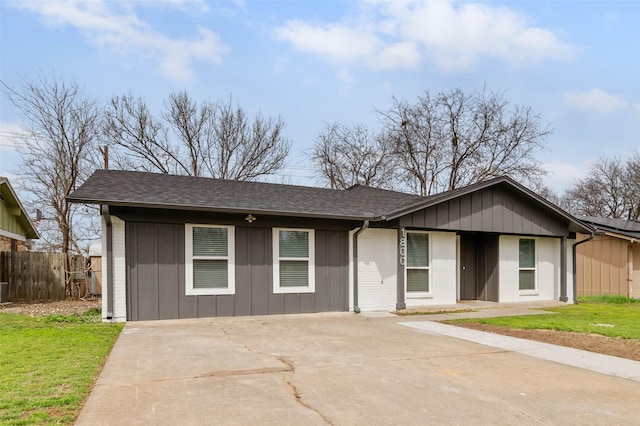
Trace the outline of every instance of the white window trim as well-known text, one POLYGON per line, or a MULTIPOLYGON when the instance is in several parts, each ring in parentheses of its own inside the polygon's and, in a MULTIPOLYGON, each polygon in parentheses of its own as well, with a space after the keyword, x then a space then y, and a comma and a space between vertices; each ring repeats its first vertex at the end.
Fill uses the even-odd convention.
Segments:
POLYGON ((315 293, 315 231, 312 229, 290 228, 273 228, 272 238, 273 242, 273 294, 304 293, 315 293), (279 231, 304 231, 309 233, 309 239, 308 258, 288 258, 286 257, 280 258, 279 253, 279 231), (280 270, 279 268, 280 260, 289 260, 300 261, 305 260, 308 262, 309 286, 283 287, 280 286, 280 270))
POLYGON ((520 268, 520 260, 518 257, 518 289, 521 294, 538 294, 537 277, 538 251, 538 243, 537 238, 519 237, 518 240, 518 255, 519 253, 519 248, 520 240, 534 240, 534 266, 532 267, 520 268), (534 271, 534 289, 520 289, 520 280, 519 275, 520 271, 534 271))
POLYGON ((235 294, 235 229, 233 226, 221 225, 197 224, 185 224, 185 295, 231 295, 235 294), (219 259, 228 261, 228 284, 227 288, 193 288, 193 259, 210 259, 212 260, 219 259), (193 256, 193 229, 198 227, 207 228, 225 228, 228 230, 227 235, 227 256, 193 256))
MULTIPOLYGON (((408 267, 408 260, 407 261, 404 270, 404 274, 405 294, 407 299, 431 298, 433 289, 431 265, 432 263, 432 239, 430 233, 427 231, 417 231, 414 230, 410 231, 406 231, 407 237, 407 241, 408 239, 408 234, 412 233, 417 234, 428 234, 428 260, 429 266, 423 267, 408 267), (420 269, 424 270, 428 270, 428 275, 429 291, 425 292, 412 292, 408 291, 407 282, 407 270, 412 269, 416 270, 420 269)), ((407 255, 406 253, 407 259, 408 259, 408 240, 406 244, 407 255)))

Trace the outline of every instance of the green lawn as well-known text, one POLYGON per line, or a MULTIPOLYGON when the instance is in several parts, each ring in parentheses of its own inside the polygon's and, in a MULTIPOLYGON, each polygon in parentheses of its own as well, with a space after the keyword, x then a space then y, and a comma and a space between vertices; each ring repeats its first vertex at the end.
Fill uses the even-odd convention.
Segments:
POLYGON ((73 424, 105 360, 122 328, 122 324, 101 324, 99 313, 94 310, 82 316, 68 316, 54 315, 43 318, 35 318, 16 314, 0 313, 0 396, 0 424, 21 425, 46 424, 73 424))
POLYGON ((544 309, 546 311, 555 312, 551 315, 547 314, 537 315, 455 320, 450 322, 471 322, 496 325, 512 328, 525 329, 550 329, 554 330, 601 334, 607 336, 629 339, 640 339, 640 301, 626 299, 594 299, 584 298, 580 304, 561 307, 544 309))

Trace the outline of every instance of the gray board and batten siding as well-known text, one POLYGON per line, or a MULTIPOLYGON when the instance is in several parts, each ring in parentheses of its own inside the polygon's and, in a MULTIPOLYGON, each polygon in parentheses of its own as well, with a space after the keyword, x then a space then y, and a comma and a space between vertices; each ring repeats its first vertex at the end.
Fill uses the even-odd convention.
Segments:
MULTIPOLYGON (((273 294, 273 267, 272 228, 244 222, 235 227, 235 295, 185 295, 185 223, 176 223, 176 216, 168 224, 154 215, 152 221, 127 221, 125 228, 127 284, 127 320, 140 320, 173 319, 226 316, 238 316, 339 311, 348 311, 348 234, 347 230, 319 229, 316 224, 315 237, 315 277, 316 285, 314 293, 273 294)), ((219 223, 213 215, 209 215, 209 221, 219 223)), ((291 226, 289 222, 283 223, 281 218, 280 226, 291 226)))
POLYGON ((482 232, 517 235, 530 235, 552 237, 569 236, 569 221, 551 213, 540 205, 533 203, 522 195, 506 185, 495 185, 453 198, 404 215, 399 218, 400 226, 411 228, 446 230, 461 232, 482 232))

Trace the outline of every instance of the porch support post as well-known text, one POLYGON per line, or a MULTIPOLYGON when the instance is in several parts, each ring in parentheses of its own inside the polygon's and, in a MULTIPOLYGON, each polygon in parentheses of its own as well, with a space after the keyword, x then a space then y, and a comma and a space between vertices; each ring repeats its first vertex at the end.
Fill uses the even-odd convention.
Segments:
POLYGON ((562 235, 561 240, 561 245, 560 268, 561 272, 560 281, 560 296, 559 300, 564 302, 568 302, 567 291, 567 237, 562 235))
POLYGON ((405 273, 406 245, 405 227, 399 227, 397 234, 397 299, 396 308, 397 310, 406 309, 405 294, 405 286, 404 279, 405 273))

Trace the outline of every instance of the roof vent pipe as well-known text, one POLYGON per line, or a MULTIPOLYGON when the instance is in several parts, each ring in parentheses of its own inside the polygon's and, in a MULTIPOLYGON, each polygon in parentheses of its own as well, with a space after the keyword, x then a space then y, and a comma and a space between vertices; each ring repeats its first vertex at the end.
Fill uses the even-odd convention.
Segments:
POLYGON ((369 220, 365 220, 361 228, 353 234, 353 292, 354 312, 358 315, 361 311, 358 305, 358 246, 357 237, 369 227, 369 220))

